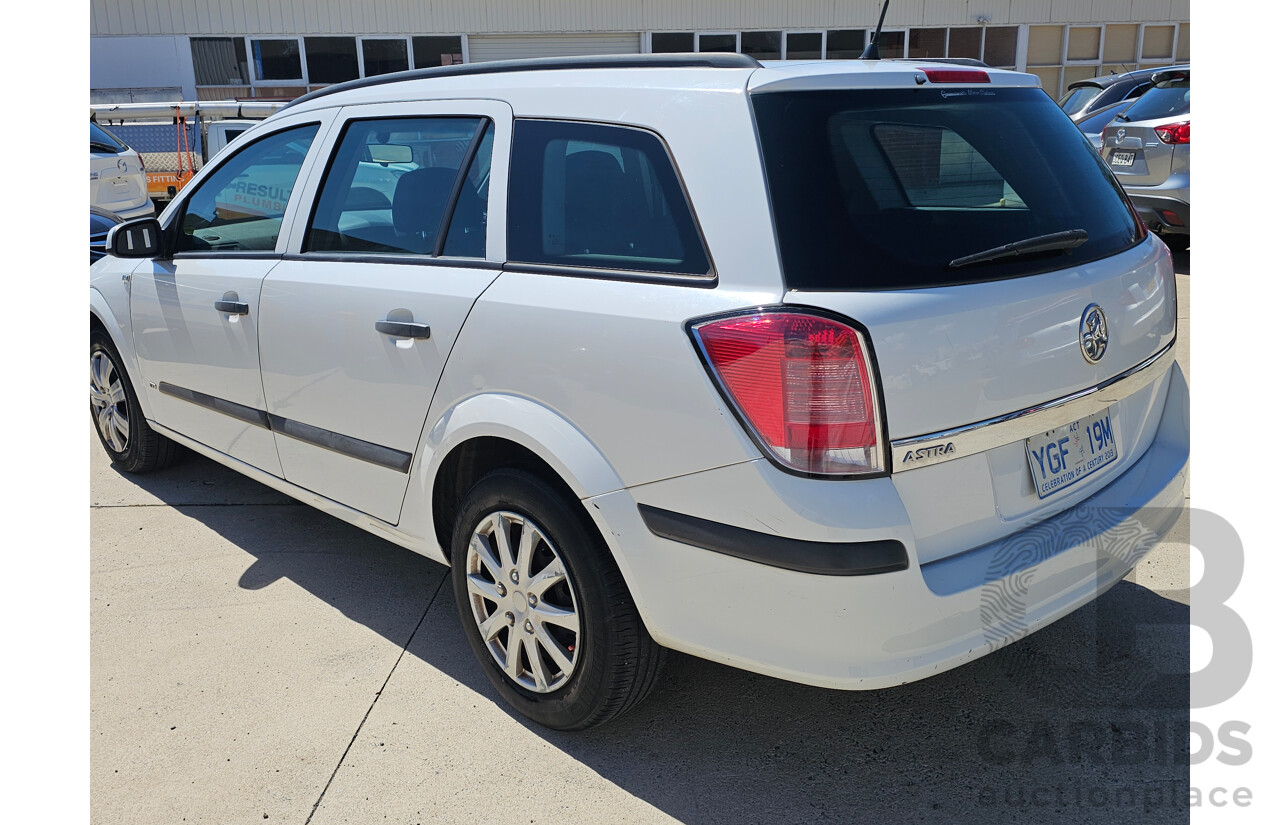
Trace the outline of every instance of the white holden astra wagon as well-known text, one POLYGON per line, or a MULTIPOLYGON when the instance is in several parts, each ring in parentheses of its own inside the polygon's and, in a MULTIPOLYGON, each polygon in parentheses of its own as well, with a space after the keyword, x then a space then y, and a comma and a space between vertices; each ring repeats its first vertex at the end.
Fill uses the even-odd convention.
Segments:
POLYGON ((1168 249, 1147 231, 1088 142, 1029 74, 908 60, 761 65, 745 55, 648 55, 506 62, 430 69, 351 82, 307 95, 256 127, 202 170, 158 218, 119 225, 90 277, 91 412, 105 450, 122 470, 141 473, 167 464, 179 444, 450 567, 462 628, 495 689, 523 714, 554 729, 585 729, 633 708, 655 685, 667 648, 808 685, 861 690, 897 685, 954 668, 1073 611, 1119 580, 1169 527, 1182 502, 1189 442, 1187 385, 1173 358, 1176 288, 1168 249))

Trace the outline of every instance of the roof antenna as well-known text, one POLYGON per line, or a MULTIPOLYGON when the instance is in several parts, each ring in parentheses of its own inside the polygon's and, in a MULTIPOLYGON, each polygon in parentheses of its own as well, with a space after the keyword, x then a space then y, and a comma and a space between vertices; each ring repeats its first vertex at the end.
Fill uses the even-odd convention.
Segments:
POLYGON ((861 60, 880 60, 880 56, 878 47, 878 43, 889 3, 889 0, 884 0, 876 29, 872 35, 871 39, 858 59, 861 60))

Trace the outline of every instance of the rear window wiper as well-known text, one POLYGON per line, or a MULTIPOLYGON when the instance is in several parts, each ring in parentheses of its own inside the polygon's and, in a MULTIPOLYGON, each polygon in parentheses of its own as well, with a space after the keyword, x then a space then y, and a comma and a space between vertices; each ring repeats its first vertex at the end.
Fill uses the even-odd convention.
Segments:
POLYGON ((1082 229, 1073 229, 1034 237, 1014 242, 952 260, 947 267, 954 269, 1007 257, 1047 251, 1072 249, 1088 241, 1088 233, 1082 229))
POLYGON ((100 142, 90 141, 90 147, 91 151, 99 151, 109 153, 118 153, 121 148, 100 142))

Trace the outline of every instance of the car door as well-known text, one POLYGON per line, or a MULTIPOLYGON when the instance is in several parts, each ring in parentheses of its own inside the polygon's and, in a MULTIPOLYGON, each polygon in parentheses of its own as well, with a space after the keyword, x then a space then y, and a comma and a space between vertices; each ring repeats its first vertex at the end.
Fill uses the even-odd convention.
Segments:
POLYGON ((308 209, 311 218, 294 226, 287 256, 265 279, 261 301, 260 349, 266 405, 285 479, 392 524, 397 522, 428 407, 453 342, 474 302, 499 274, 505 248, 503 200, 511 125, 511 108, 495 101, 447 101, 342 108, 326 152, 332 157, 308 209))
POLYGON ((304 180, 328 118, 311 116, 282 120, 275 128, 231 155, 188 187, 180 204, 168 214, 169 230, 176 238, 171 259, 145 261, 132 273, 130 309, 141 375, 157 423, 276 476, 282 473, 267 419, 259 365, 258 340, 258 305, 262 279, 282 259, 284 232, 297 208, 296 183, 304 180))

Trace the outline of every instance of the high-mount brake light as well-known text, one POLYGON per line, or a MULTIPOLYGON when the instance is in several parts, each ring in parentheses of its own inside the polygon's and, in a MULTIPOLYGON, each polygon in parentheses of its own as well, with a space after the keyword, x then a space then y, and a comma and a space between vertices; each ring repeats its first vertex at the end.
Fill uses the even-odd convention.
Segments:
POLYGON ((1153 130, 1159 139, 1166 144, 1190 144, 1190 121, 1185 122, 1155 127, 1153 130))
POLYGON ((928 81, 935 83, 990 83, 990 78, 987 72, 974 69, 922 69, 928 81))
POLYGON ((760 442, 786 467, 812 475, 851 475, 883 472, 885 465, 881 435, 880 405, 867 342, 860 330, 823 316, 797 312, 756 312, 701 323, 691 329, 714 376, 760 442))

